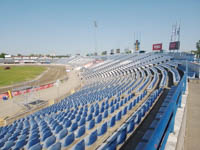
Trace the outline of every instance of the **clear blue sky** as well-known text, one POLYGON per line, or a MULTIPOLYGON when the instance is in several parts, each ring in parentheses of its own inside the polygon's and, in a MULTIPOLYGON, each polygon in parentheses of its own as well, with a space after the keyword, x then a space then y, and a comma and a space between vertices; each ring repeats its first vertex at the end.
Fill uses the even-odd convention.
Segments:
POLYGON ((196 49, 195 44, 200 38, 200 0, 0 0, 0 52, 5 52, 13 54, 22 53, 22 54, 39 53, 45 54, 49 53, 64 54, 72 54, 79 53, 84 54, 94 51, 94 20, 96 20, 98 25, 97 32, 98 50, 100 52, 104 50, 109 50, 113 48, 123 48, 133 47, 134 32, 141 32, 141 48, 150 51, 152 48, 152 44, 162 42, 164 49, 168 49, 168 44, 170 40, 171 30, 172 24, 181 19, 181 50, 196 49))

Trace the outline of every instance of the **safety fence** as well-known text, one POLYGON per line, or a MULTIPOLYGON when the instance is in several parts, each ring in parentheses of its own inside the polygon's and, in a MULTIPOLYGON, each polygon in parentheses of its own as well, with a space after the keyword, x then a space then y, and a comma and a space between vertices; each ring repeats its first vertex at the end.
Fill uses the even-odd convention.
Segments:
POLYGON ((7 100, 8 98, 12 98, 14 96, 18 96, 23 94, 27 94, 28 93, 37 91, 49 88, 54 86, 54 83, 51 83, 43 85, 37 87, 33 87, 21 90, 14 91, 10 91, 0 94, 0 101, 2 99, 7 100))

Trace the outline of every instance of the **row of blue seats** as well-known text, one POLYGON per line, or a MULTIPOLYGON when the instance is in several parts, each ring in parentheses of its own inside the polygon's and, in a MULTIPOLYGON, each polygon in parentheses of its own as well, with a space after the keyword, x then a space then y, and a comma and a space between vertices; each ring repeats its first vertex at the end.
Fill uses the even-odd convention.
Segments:
POLYGON ((124 123, 111 137, 106 140, 106 142, 101 145, 98 149, 99 150, 108 150, 117 149, 117 146, 125 142, 127 135, 133 132, 134 128, 136 124, 140 124, 141 122, 141 120, 144 116, 149 110, 154 102, 158 96, 162 91, 161 87, 159 90, 157 90, 150 95, 150 96, 140 108, 124 123))
POLYGON ((147 90, 152 90, 152 89, 155 85, 155 84, 158 80, 158 74, 156 74, 158 73, 154 74, 153 79, 147 88, 147 90))

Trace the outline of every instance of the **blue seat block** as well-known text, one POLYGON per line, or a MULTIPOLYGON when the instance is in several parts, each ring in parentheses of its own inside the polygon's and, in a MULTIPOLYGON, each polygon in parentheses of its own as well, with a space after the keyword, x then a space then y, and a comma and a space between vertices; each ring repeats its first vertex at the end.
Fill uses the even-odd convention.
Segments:
POLYGON ((76 117, 76 122, 78 122, 81 118, 81 116, 79 115, 77 116, 76 117))
POLYGON ((56 142, 56 137, 55 136, 52 136, 48 137, 45 141, 45 145, 44 143, 45 148, 47 148, 56 142))
POLYGON ((86 131, 85 126, 81 126, 77 132, 76 138, 78 138, 85 134, 85 129, 86 131))
POLYGON ((118 102, 115 106, 115 110, 118 110, 119 108, 119 104, 118 102))
POLYGON ((104 112, 103 118, 107 118, 108 116, 108 111, 106 109, 104 112))
POLYGON ((86 145, 89 146, 96 142, 97 138, 97 130, 94 131, 89 135, 86 137, 86 145))
POLYGON ((36 144, 29 149, 31 150, 42 150, 42 146, 39 142, 38 144, 36 144))
POLYGON ((49 131, 47 132, 45 132, 42 137, 42 141, 44 141, 53 134, 49 131))
POLYGON ((133 131, 135 126, 134 120, 132 120, 128 122, 127 129, 127 133, 129 133, 133 131))
POLYGON ((93 114, 89 114, 87 117, 87 121, 89 121, 93 118, 93 114))
POLYGON ((70 127, 72 123, 71 124, 71 120, 66 120, 65 123, 64 123, 66 128, 70 127))
POLYGON ((127 136, 126 130, 126 126, 124 126, 120 131, 117 137, 117 143, 118 145, 123 143, 126 139, 126 134, 127 136))
POLYGON ((61 150, 61 144, 62 143, 58 142, 54 144, 48 149, 53 150, 61 150))
POLYGON ((37 138, 34 139, 28 142, 28 146, 29 148, 38 143, 40 143, 40 140, 37 138))
POLYGON ((99 110, 97 109, 94 114, 95 117, 99 115, 99 110))
POLYGON ((10 140, 12 141, 7 141, 4 146, 3 149, 7 150, 11 149, 12 145, 13 147, 15 143, 13 142, 15 141, 10 140))
POLYGON ((110 109, 110 114, 114 112, 115 108, 113 105, 110 109))
POLYGON ((115 118, 117 117, 113 116, 110 120, 109 123, 109 127, 113 127, 115 124, 115 118))
POLYGON ((89 131, 91 129, 95 126, 95 120, 93 119, 89 122, 88 127, 89 131))
POLYGON ((71 132, 75 131, 78 127, 78 126, 77 122, 74 122, 71 126, 70 130, 71 132))
POLYGON ((117 113, 116 120, 117 121, 121 120, 122 112, 123 111, 120 111, 117 113))
POLYGON ((107 132, 107 122, 105 122, 98 130, 98 136, 100 136, 107 132))
POLYGON ((102 120, 102 115, 101 114, 97 116, 96 121, 97 124, 101 122, 102 120))
POLYGON ((128 107, 128 110, 131 110, 132 108, 132 102, 131 102, 128 107))
POLYGON ((86 121, 84 116, 83 118, 81 118, 79 122, 79 126, 80 126, 84 125, 86 121))
POLYGON ((74 133, 71 133, 71 134, 66 137, 65 136, 64 143, 64 147, 66 147, 70 145, 72 142, 73 144, 73 142, 75 138, 74 133))
POLYGON ((58 133, 63 129, 62 125, 59 125, 55 128, 55 132, 58 133))
POLYGON ((104 111, 104 107, 101 107, 100 112, 103 113, 104 111))
POLYGON ((15 144, 15 148, 18 149, 22 148, 25 144, 26 146, 27 141, 25 140, 21 140, 19 141, 15 144))
POLYGON ((74 146, 73 145, 72 150, 85 150, 85 143, 84 139, 82 140, 74 146))
POLYGON ((127 106, 123 109, 122 114, 122 115, 126 115, 127 111, 127 106))
POLYGON ((69 131, 65 128, 63 129, 59 132, 59 138, 60 140, 64 138, 66 135, 67 137, 68 132, 69 131))

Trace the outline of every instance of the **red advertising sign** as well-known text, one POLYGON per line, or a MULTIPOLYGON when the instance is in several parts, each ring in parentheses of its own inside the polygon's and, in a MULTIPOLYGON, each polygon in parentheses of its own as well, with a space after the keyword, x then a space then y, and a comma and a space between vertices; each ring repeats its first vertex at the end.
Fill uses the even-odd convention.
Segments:
POLYGON ((180 47, 180 41, 176 41, 174 42, 170 42, 169 46, 169 50, 178 50, 180 47))
POLYGON ((153 43, 152 50, 162 50, 162 43, 158 44, 154 44, 153 43))
POLYGON ((8 97, 8 95, 9 97, 8 92, 0 94, 0 99, 3 99, 4 96, 8 97))

